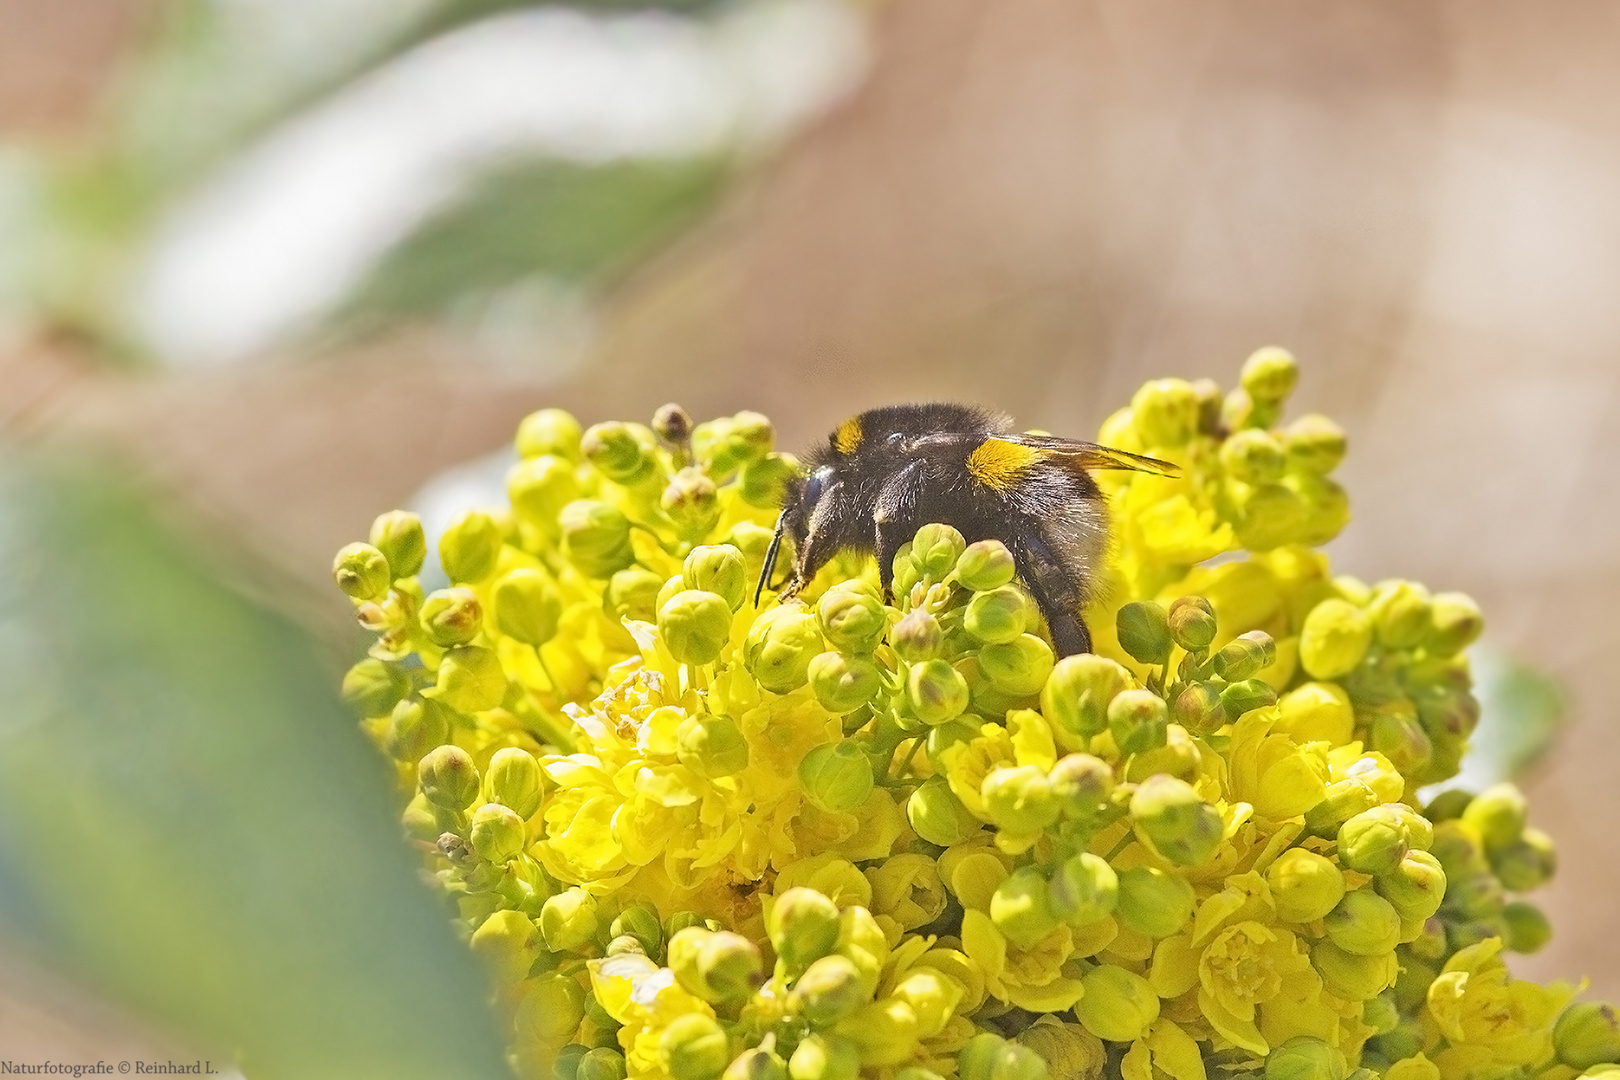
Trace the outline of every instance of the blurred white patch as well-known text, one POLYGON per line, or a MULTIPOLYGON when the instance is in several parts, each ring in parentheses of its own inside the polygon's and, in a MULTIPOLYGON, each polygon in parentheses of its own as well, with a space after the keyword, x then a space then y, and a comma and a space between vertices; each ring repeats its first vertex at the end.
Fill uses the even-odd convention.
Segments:
POLYGON ((403 55, 265 138, 174 212, 155 237, 134 293, 133 325, 157 354, 176 366, 204 365, 244 359, 311 325, 362 279, 369 267, 426 215, 455 197, 481 172, 512 157, 544 155, 579 162, 689 157, 729 150, 753 151, 779 140, 849 90, 865 67, 864 25, 854 10, 837 0, 781 0, 746 6, 711 23, 652 13, 601 18, 555 7, 502 15, 459 29, 403 55))

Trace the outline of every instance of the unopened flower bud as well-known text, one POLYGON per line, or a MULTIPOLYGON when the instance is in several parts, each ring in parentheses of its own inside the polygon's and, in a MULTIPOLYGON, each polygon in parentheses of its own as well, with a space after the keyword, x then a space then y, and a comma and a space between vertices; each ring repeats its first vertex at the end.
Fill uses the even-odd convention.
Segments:
POLYGON ((527 975, 541 948, 540 935, 532 919, 523 913, 512 910, 501 910, 492 914, 473 932, 469 943, 472 950, 486 965, 499 982, 510 984, 518 982, 527 975))
POLYGON ((1056 663, 1041 693, 1042 713, 1049 722, 1076 737, 1090 738, 1108 727, 1108 711, 1113 698, 1129 684, 1129 673, 1117 662, 1092 654, 1067 656, 1056 663))
POLYGON ((1282 435, 1289 468, 1323 476, 1335 470, 1344 458, 1347 448, 1347 441, 1344 431, 1332 420, 1319 414, 1307 414, 1287 426, 1282 435))
POLYGON ((503 541, 502 529, 494 517, 484 511, 465 511, 454 518, 441 536, 438 545, 440 565, 451 582, 475 584, 488 578, 494 571, 503 541))
POLYGON ((340 691, 342 699, 355 713, 364 718, 386 715, 410 692, 410 682, 404 672, 396 665, 368 657, 355 664, 344 676, 340 691))
POLYGON ((372 525, 369 536, 370 544, 383 554, 395 579, 411 577, 418 573, 425 559, 426 542, 420 519, 413 513, 397 510, 377 516, 372 525))
POLYGON ((493 593, 494 623, 500 633, 529 645, 538 646, 552 639, 556 633, 562 610, 562 604, 556 590, 539 570, 521 567, 506 574, 496 584, 493 593))
POLYGON ((888 629, 887 611, 877 597, 857 586, 830 587, 818 603, 817 616, 825 637, 834 648, 848 655, 868 656, 874 651, 888 629))
POLYGON ((521 459, 552 455, 578 460, 582 431, 578 421, 564 409, 546 408, 528 415, 519 424, 515 440, 516 449, 521 459))
POLYGON ((1552 928, 1547 917, 1539 908, 1527 901, 1518 900, 1504 904, 1501 915, 1505 933, 1504 944, 1507 949, 1522 954, 1532 954, 1543 948, 1551 940, 1552 928))
POLYGON ((1196 905, 1196 894, 1191 884, 1182 877, 1153 867, 1139 866, 1118 872, 1118 893, 1115 915, 1127 928, 1151 938, 1163 938, 1177 933, 1191 917, 1196 905))
POLYGON ((731 610, 723 597, 708 591, 689 589, 677 593, 663 604, 658 611, 657 624, 662 639, 676 660, 683 663, 706 664, 714 662, 730 639, 731 627, 731 610))
POLYGON ((998 690, 1017 696, 1026 696, 1038 693, 1044 686, 1054 667, 1055 658, 1051 647, 1041 638, 1025 633, 1010 642, 986 645, 980 652, 978 658, 980 670, 998 690))
POLYGON ((1172 603, 1167 613, 1167 624, 1171 637, 1175 644, 1190 652, 1196 652, 1206 649, 1212 641, 1217 631, 1217 623, 1213 607, 1205 597, 1197 595, 1181 596, 1172 603))
POLYGON ((1324 917, 1338 905, 1345 895, 1345 882, 1339 867, 1322 855, 1300 848, 1289 848, 1269 867, 1266 874, 1279 917, 1287 922, 1308 923, 1324 917))
POLYGON ((1555 846, 1550 836, 1536 828, 1526 827, 1516 841, 1490 852, 1491 866, 1506 889, 1516 892, 1530 892, 1550 881, 1556 870, 1557 863, 1555 846))
POLYGON ((1476 829, 1488 851, 1504 848, 1519 839, 1525 828, 1527 813, 1527 802, 1518 788, 1510 782, 1502 782, 1487 788, 1472 800, 1462 815, 1462 820, 1476 829))
POLYGON ((440 662, 436 686, 422 692, 430 696, 461 712, 474 713, 494 708, 503 700, 507 687, 505 673, 494 651, 484 647, 464 645, 451 648, 440 662))
POLYGON ((686 589, 706 591, 721 596, 732 612, 739 610, 748 594, 748 579, 747 570, 741 551, 730 544, 695 546, 683 562, 682 578, 686 589))
POLYGON ((431 699, 407 699, 399 702, 392 711, 384 740, 388 754, 401 761, 418 761, 445 742, 448 736, 450 709, 431 699))
MULTIPOLYGON (((1330 939, 1321 939, 1311 949, 1311 960, 1330 992, 1348 1001, 1364 1000, 1374 996, 1393 984, 1400 973, 1400 964, 1394 951, 1375 956, 1365 956, 1347 952, 1330 939)), ((1415 969, 1418 965, 1407 965, 1415 969)))
POLYGON ((1300 662, 1314 679, 1331 680, 1346 674, 1358 667, 1371 643, 1372 629, 1370 621, 1363 611, 1343 599, 1329 598, 1316 605, 1306 616, 1299 640, 1300 662))
POLYGON ((460 811, 470 807, 478 796, 480 779, 474 762, 464 749, 451 745, 436 747, 418 763, 418 782, 424 795, 435 805, 449 811, 460 811))
POLYGON ((1264 347, 1251 354, 1243 364, 1240 375, 1240 385, 1256 402, 1279 403, 1291 394, 1298 380, 1298 363, 1289 351, 1276 347, 1264 347))
POLYGON ((1058 918, 1074 926, 1084 926, 1109 915, 1115 910, 1119 893, 1119 879, 1112 866, 1104 859, 1087 851, 1068 858, 1057 867, 1048 886, 1048 898, 1052 912, 1058 918))
POLYGON ((907 700, 917 718, 927 724, 934 725, 942 724, 962 714, 969 701, 969 688, 963 675, 943 659, 932 659, 913 664, 908 673, 906 686, 907 700))
POLYGON ((759 508, 776 509, 781 507, 790 484, 801 474, 801 466, 793 455, 772 452, 743 465, 739 473, 738 491, 745 503, 759 508))
POLYGON ((588 461, 612 481, 624 486, 635 486, 648 480, 657 473, 658 465, 653 453, 655 443, 651 432, 639 425, 614 421, 596 424, 585 431, 580 446, 581 452, 588 461))
POLYGON ((825 1033, 813 1033, 801 1041, 789 1059, 788 1070, 791 1080, 857 1080, 861 1069, 861 1057, 859 1047, 849 1039, 825 1033))
POLYGON ((484 775, 484 785, 490 799, 510 808, 522 819, 530 817, 538 807, 541 796, 541 772, 536 758, 527 750, 517 747, 506 747, 494 752, 484 775))
POLYGON ((966 543, 959 531, 948 525, 931 523, 920 528, 912 540, 911 559, 924 578, 934 581, 941 581, 955 568, 966 547, 966 543))
POLYGON ((1148 982, 1141 976, 1112 964, 1102 964, 1085 973, 1081 980, 1085 991, 1073 1011, 1087 1031, 1102 1040, 1128 1043, 1142 1037, 1158 1018, 1160 1009, 1159 997, 1148 982))
POLYGON ((623 1054, 609 1047, 599 1046, 584 1054, 578 1063, 575 1080, 624 1080, 627 1076, 627 1065, 623 1054))
POLYGON ((807 799, 819 809, 831 813, 847 813, 862 805, 870 794, 874 783, 871 760, 857 743, 850 742, 821 744, 808 752, 801 761, 798 770, 799 783, 807 799))
POLYGON ((930 843, 946 846, 962 842, 980 831, 982 824, 956 797, 943 777, 937 776, 927 780, 914 791, 907 800, 907 819, 918 836, 930 843))
POLYGON ((1230 718, 1240 718, 1248 712, 1273 705, 1277 700, 1275 689, 1269 684, 1257 678, 1252 678, 1228 684, 1220 692, 1219 697, 1223 712, 1230 718))
POLYGON ((1340 861, 1346 868, 1374 875, 1390 873, 1396 869, 1409 850, 1408 836, 1403 817, 1388 806, 1380 805, 1359 813, 1344 823, 1338 832, 1338 853, 1340 861))
POLYGON ((1483 617, 1475 601, 1466 594, 1458 592, 1446 592, 1433 595, 1430 606, 1430 628, 1425 644, 1432 654, 1443 656, 1455 655, 1478 638, 1484 627, 1483 617))
POLYGON ((434 591, 425 598, 419 616, 420 626, 436 644, 443 646, 464 644, 477 635, 482 623, 482 607, 473 591, 462 586, 434 591))
POLYGON ((933 1070, 921 1066, 907 1066, 895 1074, 894 1080, 946 1080, 933 1070))
POLYGON ((1344 1080, 1349 1070, 1344 1054, 1320 1039, 1310 1036, 1295 1036, 1273 1049, 1265 1061, 1264 1080, 1344 1080))
POLYGON ((658 575, 639 566, 632 566, 614 573, 610 578, 604 596, 603 608, 608 617, 616 622, 626 618, 643 622, 656 622, 657 598, 665 581, 658 575))
POLYGON ((777 897, 771 908, 767 923, 768 934, 774 950, 792 972, 802 971, 816 960, 830 953, 836 945, 840 927, 840 912, 832 900, 816 890, 795 886, 777 897))
POLYGON ((1136 601, 1123 605, 1116 616, 1116 629, 1120 645, 1132 658, 1144 664, 1159 665, 1167 663, 1172 643, 1166 612, 1160 605, 1149 601, 1136 601))
POLYGON ((1276 643, 1270 635, 1263 631, 1250 631, 1234 639, 1216 653, 1212 660, 1214 671, 1221 678, 1229 682, 1237 682, 1251 678, 1274 663, 1276 658, 1276 643))
POLYGON ((1379 644, 1388 649, 1410 649, 1422 643, 1431 629, 1431 601, 1427 590, 1421 585, 1410 581, 1394 580, 1381 583, 1375 588, 1373 599, 1367 610, 1379 644))
POLYGON ((1131 406, 1134 425, 1147 446, 1169 448, 1184 446, 1198 430, 1201 407, 1199 396, 1190 383, 1181 379, 1168 378, 1148 381, 1133 396, 1131 406))
POLYGON ((525 828, 523 820, 510 808, 498 803, 486 803, 473 814, 469 834, 472 847, 479 857, 495 864, 503 864, 522 852, 525 844, 525 828))
POLYGON ((1103 800, 1107 799, 1114 787, 1113 769, 1101 759, 1089 754, 1077 753, 1067 755, 1057 761, 1048 776, 1052 792, 1057 799, 1064 813, 1077 820, 1083 820, 1097 813, 1103 800))
POLYGON ((1402 920, 1391 903, 1370 890, 1362 889, 1346 894, 1339 904, 1323 920, 1330 940, 1349 953, 1362 956, 1378 956, 1393 950, 1399 941, 1402 920))
POLYGON ((1032 603, 1023 591, 1011 585, 1005 585, 995 590, 977 592, 968 604, 963 617, 963 625, 967 632, 981 642, 991 644, 1007 643, 1017 640, 1031 624, 1034 613, 1032 603))
POLYGON ((1409 700, 1401 699, 1372 708, 1368 721, 1367 745, 1371 749, 1384 755, 1404 775, 1413 775, 1429 762, 1433 754, 1434 744, 1417 719, 1415 709, 1409 700))
POLYGON ((1220 814, 1213 806, 1202 801, 1187 782, 1163 774, 1150 777, 1139 785, 1130 802, 1130 814, 1140 834, 1145 835, 1157 852, 1166 859, 1180 866, 1197 866, 1212 857, 1220 845, 1224 827, 1220 814))
POLYGON ((1012 942, 1022 948, 1031 948, 1057 928, 1059 918, 1051 906, 1046 879, 1037 867, 1023 867, 1001 882, 991 897, 990 916, 997 928, 1012 942))
POLYGON ((1237 534, 1240 543, 1254 551, 1269 551, 1286 544, 1301 542, 1310 526, 1310 507, 1290 483, 1264 483, 1251 489, 1242 504, 1242 515, 1237 534))
POLYGON ((981 792, 986 812, 998 827, 1009 832, 1025 835, 1036 833, 1056 821, 1061 809, 1044 770, 1032 765, 1017 767, 1004 767, 992 769, 982 782, 981 792))
POLYGON ((1287 461, 1283 444, 1269 432, 1261 429, 1250 428, 1236 431, 1222 443, 1219 454, 1221 463, 1228 474, 1245 483, 1255 485, 1273 483, 1281 479, 1286 469, 1287 461))
POLYGON ((554 972, 547 972, 534 979, 518 1006, 515 1022, 518 1033, 535 1041, 556 1045, 573 1035, 584 1015, 586 992, 574 978, 554 972))
POLYGON ((1049 1080, 1050 1074, 1046 1063, 1039 1054, 1027 1046, 1006 1040, 990 1033, 984 1033, 971 1038, 959 1054, 958 1074, 961 1080, 1049 1080))
POLYGON ((686 717, 678 727, 676 754, 681 763, 706 778, 716 779, 737 774, 747 767, 749 760, 749 745, 737 723, 729 717, 701 714, 686 717))
POLYGON ((1165 745, 1169 715, 1168 708, 1161 698, 1147 690, 1125 690, 1116 694, 1107 709, 1108 727, 1121 754, 1127 756, 1146 752, 1165 745))
POLYGON ((823 1028, 831 1026, 852 1013, 868 1000, 868 993, 861 973, 852 961, 841 955, 834 954, 821 957, 809 965, 797 981, 789 997, 790 1005, 814 1027, 823 1028))
POLYGON ((591 942, 596 936, 598 929, 597 900, 581 887, 572 887, 556 894, 545 901, 541 909, 539 925, 548 949, 554 952, 570 951, 591 942))
POLYGON ((1176 695, 1170 707, 1170 719, 1194 734, 1207 735, 1216 732, 1230 720, 1221 693, 1213 683, 1196 682, 1187 685, 1176 695))
POLYGON ((702 470, 695 467, 686 467, 676 473, 664 490, 660 498, 660 507, 669 518, 679 535, 688 540, 705 536, 719 520, 721 510, 717 486, 702 470))
POLYGON ((1620 1012, 1606 1001, 1576 1002, 1566 1008, 1554 1025, 1553 1042, 1559 1060, 1573 1069, 1585 1069, 1601 1063, 1620 1063, 1620 1012))
POLYGON ((763 981, 763 962, 757 947, 744 936, 728 931, 711 932, 694 928, 684 931, 670 942, 670 963, 682 985, 705 1000, 715 1003, 737 1000, 752 993, 763 981), (675 967, 677 951, 676 940, 686 935, 702 935, 696 944, 694 968, 685 975, 675 967))
POLYGON ((812 659, 807 673, 808 681, 819 703, 830 712, 841 715, 848 714, 871 700, 883 686, 880 669, 870 660, 862 656, 845 656, 836 652, 824 652, 812 659))
POLYGON ((670 448, 684 451, 688 449, 694 425, 691 416, 677 403, 666 403, 657 410, 652 418, 651 429, 661 442, 670 448))
POLYGON ((943 642, 943 633, 935 617, 922 608, 914 608, 894 626, 890 639, 897 655, 907 663, 917 663, 937 657, 943 642))
POLYGON ((340 549, 335 557, 332 571, 335 582, 344 593, 358 600, 374 600, 383 597, 389 589, 392 579, 390 565, 384 554, 373 545, 362 543, 351 543, 340 549))
POLYGON ((658 1063, 673 1080, 717 1080, 731 1061, 730 1040, 717 1021, 708 1015, 688 1012, 670 1021, 658 1039, 658 1063))
POLYGON ((582 495, 574 463, 560 456, 545 455, 519 461, 508 470, 506 476, 506 491, 514 512, 520 519, 541 528, 548 534, 554 531, 562 509, 582 495))
POLYGON ((965 588, 978 592, 989 592, 1008 585, 1015 575, 1016 565, 1012 553, 1001 541, 992 539, 978 541, 966 547, 956 563, 955 571, 958 582, 965 588))
POLYGON ((801 607, 791 606, 771 610, 755 620, 749 631, 744 650, 746 668, 763 688, 779 694, 787 694, 806 683, 810 661, 825 649, 816 616, 801 607))
POLYGON ((728 1065, 722 1080, 787 1080, 787 1065, 776 1052, 762 1047, 755 1047, 744 1051, 728 1065))
POLYGON ((630 523, 620 511, 605 502, 581 498, 566 505, 559 516, 563 554, 587 577, 603 580, 634 562, 635 557, 630 538, 630 523))
POLYGON ((1410 851, 1392 871, 1377 878, 1375 885, 1377 892, 1392 904, 1402 921, 1423 921, 1434 915, 1440 906, 1446 890, 1446 876, 1438 859, 1426 851, 1410 851))
MULTIPOLYGON (((553 1060, 549 1075, 550 1080, 578 1080, 578 1065, 591 1048, 575 1043, 571 1043, 558 1050, 553 1060)), ((543 1044, 550 1046, 555 1040, 542 1040, 543 1044)), ((557 1038, 566 1038, 571 1032, 564 1032, 557 1038)))
POLYGON ((664 939, 662 926, 654 909, 644 904, 638 904, 624 909, 610 923, 610 937, 615 938, 629 936, 637 941, 646 955, 657 955, 664 939))

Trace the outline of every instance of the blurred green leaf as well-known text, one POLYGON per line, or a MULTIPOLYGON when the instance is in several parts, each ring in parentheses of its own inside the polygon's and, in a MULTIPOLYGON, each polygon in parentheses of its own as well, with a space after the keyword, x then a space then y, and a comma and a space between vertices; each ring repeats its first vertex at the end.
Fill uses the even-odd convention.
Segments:
POLYGON ((1472 740, 1475 748, 1492 761, 1501 780, 1515 778, 1535 762, 1549 747, 1566 717, 1566 704, 1562 687, 1552 676, 1527 663, 1485 648, 1474 652, 1474 668, 1482 720, 1472 740))
POLYGON ((392 778, 338 701, 308 638, 290 623, 249 603, 202 571, 199 555, 171 534, 136 490, 86 466, 13 464, 0 469, 0 815, 0 929, 69 973, 128 1003, 217 1059, 237 1058, 253 1077, 504 1077, 505 1068, 483 978, 450 929, 447 913, 420 880, 389 801, 392 778))

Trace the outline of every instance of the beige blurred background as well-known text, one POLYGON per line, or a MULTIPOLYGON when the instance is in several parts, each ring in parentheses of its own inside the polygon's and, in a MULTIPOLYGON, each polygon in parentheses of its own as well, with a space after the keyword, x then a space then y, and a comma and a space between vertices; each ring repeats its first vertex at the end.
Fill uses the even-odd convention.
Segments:
MULTIPOLYGON (((543 404, 564 404, 585 420, 645 416, 672 398, 700 416, 747 407, 768 412, 789 447, 809 442, 849 412, 897 398, 950 397, 996 404, 1028 425, 1085 436, 1146 377, 1174 374, 1232 383, 1244 355, 1263 343, 1291 347, 1304 367, 1294 409, 1328 411, 1350 431, 1353 451, 1342 472, 1356 520, 1331 549, 1339 568, 1369 580, 1396 575, 1474 594, 1486 609, 1493 646, 1555 673, 1567 690, 1570 722, 1547 757, 1525 777, 1534 822, 1559 840, 1563 865, 1541 901, 1557 930, 1551 947, 1514 965, 1532 978, 1589 975, 1598 994, 1620 997, 1620 943, 1607 922, 1620 877, 1620 757, 1607 661, 1620 644, 1620 348, 1620 8, 1600 0, 1300 3, 1161 0, 895 0, 846 10, 859 39, 804 30, 803 49, 845 49, 819 97, 750 154, 695 224, 590 299, 585 319, 500 346, 432 319, 398 319, 364 336, 270 335, 214 357, 204 343, 186 363, 108 363, 104 344, 70 320, 15 320, 0 350, 0 419, 27 439, 91 436, 109 440, 307 589, 306 616, 331 629, 345 613, 325 592, 329 554, 445 468, 504 446, 519 416, 543 404)), ((95 140, 144 36, 163 15, 155 0, 0 0, 0 137, 68 158, 95 140)), ((13 981, 0 1005, 0 1043, 20 1010, 43 1008, 13 981)))

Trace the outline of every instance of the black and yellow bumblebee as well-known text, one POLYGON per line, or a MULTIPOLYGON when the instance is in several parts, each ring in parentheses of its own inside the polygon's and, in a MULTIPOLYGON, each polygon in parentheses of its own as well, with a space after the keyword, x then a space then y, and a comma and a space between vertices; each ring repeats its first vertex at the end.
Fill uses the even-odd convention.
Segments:
POLYGON ((1098 563, 1106 548, 1108 523, 1105 498, 1087 470, 1112 467, 1176 476, 1173 464, 1087 442, 1015 432, 1007 416, 970 406, 934 403, 896 405, 869 410, 839 424, 825 445, 806 455, 807 474, 793 479, 784 491, 783 508, 755 593, 756 604, 774 569, 784 535, 795 545, 792 569, 778 595, 790 599, 840 550, 853 550, 875 554, 886 602, 892 602, 893 561, 900 547, 925 523, 953 525, 968 542, 999 539, 1012 553, 1020 575, 1044 617, 1058 656, 1091 651, 1090 634, 1081 616, 1098 563))

